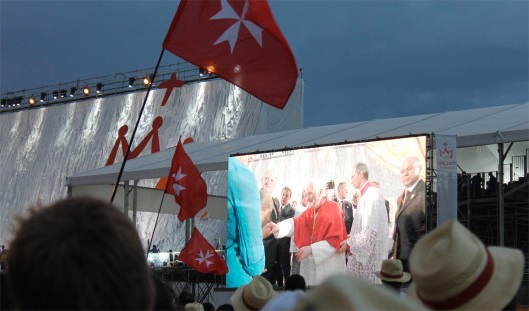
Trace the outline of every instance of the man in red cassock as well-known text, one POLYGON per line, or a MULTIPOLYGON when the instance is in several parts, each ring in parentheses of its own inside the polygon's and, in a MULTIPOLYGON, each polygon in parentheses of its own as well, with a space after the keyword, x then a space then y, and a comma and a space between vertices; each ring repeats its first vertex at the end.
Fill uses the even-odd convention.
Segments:
POLYGON ((294 242, 299 249, 295 256, 300 262, 300 273, 305 279, 307 285, 319 285, 331 275, 345 273, 345 258, 340 250, 340 242, 347 238, 347 235, 340 209, 337 203, 327 198, 323 183, 311 179, 306 185, 305 189, 307 197, 308 208, 298 217, 284 220, 277 224, 269 223, 268 225, 276 238, 288 236, 293 236, 294 242))

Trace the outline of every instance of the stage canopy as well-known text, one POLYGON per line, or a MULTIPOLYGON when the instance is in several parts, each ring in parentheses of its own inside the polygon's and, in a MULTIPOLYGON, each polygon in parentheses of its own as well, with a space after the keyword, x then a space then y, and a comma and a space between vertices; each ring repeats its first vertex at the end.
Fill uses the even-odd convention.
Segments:
MULTIPOLYGON (((529 140, 529 103, 519 104, 403 117, 307 128, 217 141, 199 142, 185 145, 185 149, 200 171, 204 172, 208 171, 227 170, 227 158, 232 154, 285 149, 297 147, 332 144, 380 138, 403 136, 419 134, 456 135, 458 148, 529 140)), ((135 159, 127 162, 121 181, 159 178, 168 175, 175 148, 171 148, 160 152, 135 159)), ((73 186, 115 183, 121 164, 109 166, 67 177, 67 186, 73 186)))

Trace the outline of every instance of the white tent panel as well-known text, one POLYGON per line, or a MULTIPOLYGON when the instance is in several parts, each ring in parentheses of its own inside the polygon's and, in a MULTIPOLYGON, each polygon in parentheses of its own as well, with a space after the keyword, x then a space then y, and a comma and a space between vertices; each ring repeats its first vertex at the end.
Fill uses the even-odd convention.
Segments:
MULTIPOLYGON (((143 187, 137 187, 137 212, 148 212, 157 213, 160 207, 164 193, 162 190, 143 187)), ((113 185, 88 185, 86 186, 77 186, 72 188, 72 197, 87 196, 98 198, 109 203, 112 193, 113 185)), ((218 219, 226 219, 227 213, 227 197, 209 195, 206 207, 196 215, 199 217, 206 211, 208 212, 208 217, 218 219)), ((165 214, 172 214, 177 215, 181 207, 175 201, 172 195, 165 195, 160 213, 165 214)), ((125 206, 124 204, 125 200, 121 199, 115 199, 114 205, 124 210, 125 206)), ((124 186, 119 186, 116 193, 116 198, 124 198, 124 186)), ((132 211, 133 200, 131 191, 129 195, 129 211, 132 211)), ((131 185, 129 190, 133 190, 131 185)))
MULTIPOLYGON (((359 122, 301 129, 208 142, 192 143, 184 146, 190 157, 200 171, 227 170, 227 158, 232 154, 284 149, 288 148, 313 146, 391 137, 425 134, 457 135, 457 148, 520 141, 529 141, 529 103, 511 105, 415 116, 359 122)), ((166 176, 169 171, 174 148, 170 148, 159 153, 128 161, 121 180, 132 180, 156 178, 166 176)), ((103 183, 114 183, 121 165, 114 165, 67 178, 67 185, 79 185, 103 183)))

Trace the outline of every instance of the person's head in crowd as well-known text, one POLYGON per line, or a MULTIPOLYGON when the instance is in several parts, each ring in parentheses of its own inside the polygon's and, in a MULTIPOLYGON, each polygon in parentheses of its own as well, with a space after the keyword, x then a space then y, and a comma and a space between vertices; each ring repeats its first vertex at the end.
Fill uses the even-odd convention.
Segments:
POLYGON ((298 203, 296 202, 298 201, 292 201, 291 204, 292 207, 295 211, 296 208, 298 203))
POLYGON ((204 311, 204 308, 202 304, 197 302, 192 302, 194 303, 189 303, 184 306, 185 311, 204 311))
POLYGON ((340 182, 337 187, 337 196, 340 201, 345 200, 347 196, 348 193, 347 186, 346 182, 340 182))
POLYGON ((304 189, 305 189, 308 207, 313 207, 315 208, 319 206, 321 200, 325 193, 325 188, 324 183, 319 181, 315 179, 310 179, 307 183, 304 189))
POLYGON ((215 311, 215 308, 213 304, 209 302, 204 302, 202 303, 204 311, 215 311))
POLYGON ((260 202, 261 206, 260 213, 261 222, 262 226, 266 225, 270 220, 270 215, 272 211, 274 205, 272 197, 268 192, 262 189, 260 191, 259 189, 260 198, 260 202))
POLYGON ((275 296, 275 292, 271 284, 268 280, 261 276, 255 276, 250 283, 239 287, 234 293, 231 297, 231 303, 236 311, 249 311, 258 310, 262 308, 267 302, 275 296))
POLYGON ((409 282, 411 278, 411 274, 403 271, 402 261, 398 259, 386 259, 382 261, 380 271, 373 272, 377 277, 381 279, 383 285, 387 286, 398 291, 400 291, 403 283, 409 282))
POLYGON ((189 303, 191 303, 195 302, 195 298, 193 294, 190 292, 186 290, 182 290, 178 296, 177 305, 177 310, 184 310, 186 305, 189 303))
POLYGON ((289 276, 286 280, 285 285, 285 290, 301 290, 306 291, 306 283, 304 277, 298 274, 294 274, 289 276))
POLYGON ((154 307, 154 310, 176 310, 176 297, 171 287, 167 286, 162 280, 159 276, 152 272, 151 271, 151 275, 156 291, 156 295, 154 307))
POLYGON ((90 198, 72 198, 58 201, 46 207, 32 208, 28 217, 20 219, 18 228, 10 245, 8 278, 12 289, 16 307, 21 310, 32 309, 152 309, 154 305, 154 289, 142 246, 135 227, 124 213, 108 203, 90 198))
POLYGON ((369 180, 369 171, 367 165, 364 163, 359 162, 355 164, 352 174, 351 179, 351 183, 355 189, 361 189, 365 183, 369 180))
POLYGON ((308 207, 308 202, 307 193, 305 187, 303 187, 301 196, 300 205, 304 207, 308 207))
POLYGON ((289 187, 285 187, 282 189, 281 198, 281 205, 283 206, 289 204, 291 198, 292 192, 292 191, 289 187))
POLYGON ((263 311, 292 310, 300 301, 300 300, 306 296, 306 292, 301 290, 291 290, 282 292, 275 296, 266 303, 260 310, 263 311))
POLYGON ((415 297, 427 307, 434 310, 501 310, 508 305, 517 294, 523 277, 524 257, 520 250, 506 247, 492 246, 486 247, 481 240, 456 220, 451 220, 439 226, 419 240, 413 249, 410 256, 410 266, 413 282, 408 291, 410 295, 415 297))
POLYGON ((416 157, 408 157, 403 161, 400 173, 401 173, 401 178, 402 182, 405 187, 410 187, 414 185, 420 178, 422 166, 418 158, 416 157))
POLYGON ((217 311, 235 311, 235 310, 231 304, 223 304, 219 306, 216 310, 217 311))
POLYGON ((273 170, 268 170, 266 171, 265 171, 261 179, 261 189, 265 190, 266 191, 270 194, 272 194, 276 186, 276 182, 277 182, 275 174, 273 170))
POLYGON ((313 311, 342 310, 426 310, 423 306, 411 299, 404 299, 391 290, 362 279, 351 276, 341 274, 332 276, 327 279, 319 286, 308 292, 306 296, 300 300, 293 310, 313 311))

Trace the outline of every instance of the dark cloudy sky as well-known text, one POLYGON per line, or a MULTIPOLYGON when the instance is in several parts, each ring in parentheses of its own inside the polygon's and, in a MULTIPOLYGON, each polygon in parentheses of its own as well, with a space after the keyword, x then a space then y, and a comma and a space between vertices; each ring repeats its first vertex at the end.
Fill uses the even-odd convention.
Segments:
MULTIPOLYGON (((276 20, 290 44, 305 79, 305 127, 446 111, 527 102, 529 97, 529 1, 422 1, 341 1, 271 0, 270 4, 276 20)), ((0 89, 2 93, 153 67, 161 50, 161 45, 178 5, 178 1, 2 1, 0 5, 0 89)), ((180 60, 166 52, 162 64, 176 63, 180 60)))

